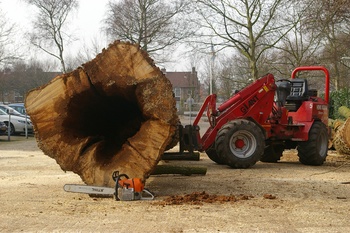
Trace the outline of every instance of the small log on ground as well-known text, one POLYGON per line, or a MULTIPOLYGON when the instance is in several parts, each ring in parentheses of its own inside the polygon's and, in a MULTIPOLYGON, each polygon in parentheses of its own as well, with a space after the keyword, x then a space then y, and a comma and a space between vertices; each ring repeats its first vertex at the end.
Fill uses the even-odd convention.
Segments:
POLYGON ((130 176, 146 179, 151 174, 165 150, 177 144, 175 133, 179 121, 176 110, 171 83, 147 55, 136 45, 116 41, 95 58, 70 73, 58 76, 46 85, 33 90, 28 93, 25 102, 27 111, 32 120, 39 148, 47 155, 55 159, 64 171, 72 171, 78 174, 86 184, 108 186, 113 187, 115 183, 111 176, 113 171, 117 170, 130 176))
POLYGON ((189 167, 191 166, 185 166, 165 165, 157 165, 154 170, 153 169, 152 175, 171 174, 178 174, 188 176, 196 174, 199 175, 206 175, 207 169, 206 167, 201 167, 195 166, 189 167))
POLYGON ((182 154, 176 153, 166 152, 168 153, 164 153, 161 157, 162 160, 188 160, 199 161, 200 159, 200 153, 198 152, 191 152, 193 153, 187 152, 183 152, 182 154))

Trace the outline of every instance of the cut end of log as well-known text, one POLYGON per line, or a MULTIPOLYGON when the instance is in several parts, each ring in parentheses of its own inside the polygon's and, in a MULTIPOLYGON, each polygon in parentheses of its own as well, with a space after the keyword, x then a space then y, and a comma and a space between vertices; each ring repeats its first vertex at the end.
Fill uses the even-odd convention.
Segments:
POLYGON ((333 143, 334 147, 337 151, 337 152, 341 154, 350 155, 350 118, 348 118, 344 123, 339 126, 338 127, 335 135, 333 139, 333 143))
POLYGON ((28 93, 25 102, 28 114, 33 122, 36 137, 39 146, 45 154, 55 159, 64 171, 73 171, 79 175, 86 184, 115 186, 111 176, 113 171, 117 170, 132 177, 137 177, 145 179, 149 176, 167 147, 177 143, 175 135, 178 120, 171 84, 144 51, 135 45, 118 41, 112 44, 94 59, 73 72, 56 77, 51 82, 28 93))

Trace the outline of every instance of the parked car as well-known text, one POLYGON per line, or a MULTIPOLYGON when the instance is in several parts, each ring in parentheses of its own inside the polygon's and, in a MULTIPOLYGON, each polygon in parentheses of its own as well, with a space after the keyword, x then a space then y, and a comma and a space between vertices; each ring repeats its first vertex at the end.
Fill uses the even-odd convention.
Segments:
POLYGON ((11 135, 16 134, 20 134, 25 133, 25 127, 27 123, 27 132, 29 133, 33 133, 33 126, 31 121, 27 118, 19 116, 11 115, 11 121, 9 125, 9 114, 0 109, 0 121, 5 123, 10 131, 10 133, 11 135))
POLYGON ((26 110, 24 104, 25 103, 10 103, 12 104, 8 104, 8 106, 14 109, 20 113, 20 114, 25 115, 26 115, 26 110))
POLYGON ((0 104, 0 109, 7 113, 8 114, 10 114, 11 111, 11 115, 19 116, 24 117, 25 117, 25 115, 19 112, 8 105, 0 104))
POLYGON ((7 130, 7 127, 5 123, 0 121, 0 135, 5 134, 7 130))

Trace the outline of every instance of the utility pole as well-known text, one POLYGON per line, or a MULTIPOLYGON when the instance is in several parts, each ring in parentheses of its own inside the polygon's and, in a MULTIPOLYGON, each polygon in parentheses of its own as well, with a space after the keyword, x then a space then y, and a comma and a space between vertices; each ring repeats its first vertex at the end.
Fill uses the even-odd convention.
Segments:
POLYGON ((213 43, 211 41, 211 55, 210 72, 210 76, 209 91, 210 96, 213 92, 213 75, 214 65, 216 54, 215 52, 213 43))

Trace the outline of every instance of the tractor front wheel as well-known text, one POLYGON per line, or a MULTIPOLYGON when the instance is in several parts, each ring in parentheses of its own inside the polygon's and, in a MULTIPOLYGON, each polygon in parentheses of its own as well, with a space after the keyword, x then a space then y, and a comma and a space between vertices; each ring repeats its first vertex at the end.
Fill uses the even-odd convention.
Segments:
POLYGON ((265 144, 265 137, 260 127, 255 123, 251 121, 244 119, 239 119, 227 123, 219 130, 217 135, 215 144, 217 153, 225 162, 228 166, 235 168, 247 168, 255 164, 261 157, 264 152, 265 144))
POLYGON ((322 165, 327 157, 328 147, 328 131, 326 126, 322 122, 316 121, 312 126, 309 132, 309 137, 308 141, 300 142, 297 148, 298 152, 299 160, 302 163, 306 165, 322 165))
POLYGON ((220 157, 218 155, 215 148, 215 143, 214 143, 205 151, 208 157, 213 161, 221 165, 225 164, 224 160, 220 157))

